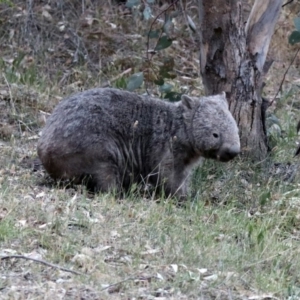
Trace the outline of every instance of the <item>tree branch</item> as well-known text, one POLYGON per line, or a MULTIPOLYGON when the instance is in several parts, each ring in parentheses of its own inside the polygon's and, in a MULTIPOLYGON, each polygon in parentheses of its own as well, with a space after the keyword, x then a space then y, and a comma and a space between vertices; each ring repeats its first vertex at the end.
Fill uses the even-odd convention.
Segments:
MULTIPOLYGON (((275 100, 281 89, 286 76, 291 66, 294 62, 300 50, 300 48, 298 48, 291 62, 286 70, 283 75, 281 82, 277 91, 275 95, 272 100, 271 102, 270 100, 269 106, 271 106, 275 100)), ((300 149, 299 150, 300 152, 300 149)))
POLYGON ((72 270, 47 262, 46 261, 33 258, 22 255, 10 255, 6 256, 0 256, 0 260, 13 259, 15 259, 13 258, 29 260, 43 264, 47 266, 49 266, 53 268, 59 269, 66 272, 72 273, 78 275, 86 275, 86 274, 72 270))
POLYGON ((292 0, 289 1, 282 5, 282 7, 283 7, 291 3, 292 2, 294 1, 292 0))
POLYGON ((130 276, 132 277, 125 278, 125 279, 109 285, 101 289, 100 291, 105 291, 103 290, 109 289, 114 286, 118 285, 124 282, 136 279, 136 276, 130 276))
POLYGON ((261 73, 263 68, 266 58, 271 38, 273 34, 276 22, 277 22, 281 8, 283 0, 256 0, 253 6, 245 28, 247 39, 247 44, 250 54, 255 57, 257 70, 258 69, 261 73))

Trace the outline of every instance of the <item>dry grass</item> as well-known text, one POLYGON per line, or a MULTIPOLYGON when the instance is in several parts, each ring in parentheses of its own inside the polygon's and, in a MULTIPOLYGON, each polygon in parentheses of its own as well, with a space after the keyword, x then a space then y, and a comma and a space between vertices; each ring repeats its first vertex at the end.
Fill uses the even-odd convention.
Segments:
MULTIPOLYGON (((297 139, 295 127, 299 112, 297 79, 299 75, 296 68, 292 69, 269 118, 269 127, 273 149, 270 157, 264 162, 254 164, 237 159, 227 164, 205 161, 195 172, 192 186, 197 195, 180 209, 169 199, 151 200, 135 191, 127 198, 120 201, 110 194, 91 196, 82 187, 70 188, 58 187, 46 181, 42 170, 32 172, 32 160, 36 155, 36 140, 48 114, 66 94, 97 85, 106 85, 111 78, 116 78, 112 85, 121 85, 123 79, 118 75, 131 68, 131 73, 141 71, 146 41, 140 33, 148 27, 140 19, 124 13, 124 9, 99 2, 98 6, 92 1, 56 1, 49 7, 42 3, 12 1, 14 6, 2 5, 1 21, 3 19, 1 47, 0 113, 0 256, 21 255, 55 264, 84 274, 78 275, 36 262, 19 258, 0 260, 0 299, 300 299, 299 280, 300 213, 299 161, 293 157, 297 139), (279 122, 278 128, 271 119, 276 115, 279 122)), ((178 21, 178 42, 165 52, 175 57, 178 76, 172 83, 178 91, 186 90, 200 96, 202 89, 198 73, 197 51, 184 23, 178 21)), ((267 79, 267 93, 274 96, 277 81, 282 73, 280 62, 285 59, 282 53, 267 79)), ((157 93, 156 87, 150 86, 153 92, 157 93)), ((288 41, 281 38, 282 45, 288 41)))

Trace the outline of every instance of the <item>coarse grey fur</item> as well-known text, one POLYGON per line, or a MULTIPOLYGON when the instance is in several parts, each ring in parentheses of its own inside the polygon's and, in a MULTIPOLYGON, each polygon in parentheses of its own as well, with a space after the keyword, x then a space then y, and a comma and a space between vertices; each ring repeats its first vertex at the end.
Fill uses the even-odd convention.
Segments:
POLYGON ((112 189, 119 191, 128 191, 132 182, 147 182, 164 191, 166 196, 173 195, 186 197, 187 193, 188 181, 192 166, 202 157, 211 158, 223 161, 228 161, 235 157, 240 151, 240 144, 237 125, 230 112, 224 93, 213 96, 199 98, 183 95, 182 100, 176 103, 171 103, 147 96, 140 96, 134 93, 110 88, 96 88, 72 95, 58 104, 49 118, 38 142, 38 154, 45 168, 54 179, 71 179, 78 183, 85 179, 90 190, 106 192, 112 189))

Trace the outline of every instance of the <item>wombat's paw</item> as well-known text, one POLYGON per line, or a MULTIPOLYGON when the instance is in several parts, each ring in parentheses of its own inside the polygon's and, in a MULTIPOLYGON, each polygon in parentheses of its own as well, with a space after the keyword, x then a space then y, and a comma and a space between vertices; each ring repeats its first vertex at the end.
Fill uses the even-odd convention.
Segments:
POLYGON ((181 196, 176 196, 173 200, 174 204, 178 207, 186 207, 187 203, 188 203, 187 199, 188 199, 187 195, 179 195, 181 196))

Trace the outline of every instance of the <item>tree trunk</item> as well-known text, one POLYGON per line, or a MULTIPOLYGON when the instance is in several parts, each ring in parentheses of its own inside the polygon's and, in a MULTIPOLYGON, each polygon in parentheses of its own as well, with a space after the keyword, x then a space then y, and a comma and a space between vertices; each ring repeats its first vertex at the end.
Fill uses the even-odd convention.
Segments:
POLYGON ((205 93, 209 95, 225 91, 228 99, 230 109, 239 127, 243 154, 257 160, 265 159, 268 149, 265 122, 265 114, 266 106, 261 97, 263 69, 271 37, 281 9, 282 0, 256 0, 246 24, 244 19, 242 0, 199 0, 200 31, 200 70, 205 88, 205 93))

